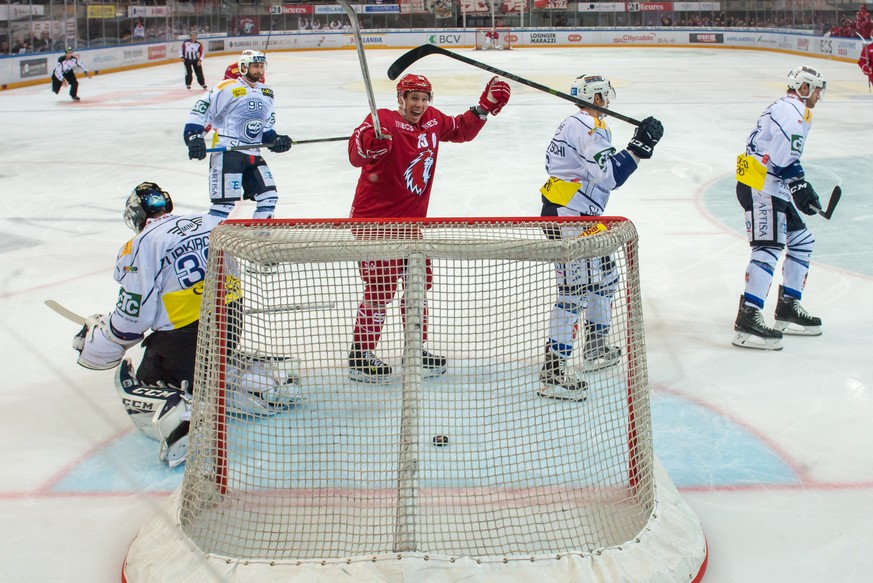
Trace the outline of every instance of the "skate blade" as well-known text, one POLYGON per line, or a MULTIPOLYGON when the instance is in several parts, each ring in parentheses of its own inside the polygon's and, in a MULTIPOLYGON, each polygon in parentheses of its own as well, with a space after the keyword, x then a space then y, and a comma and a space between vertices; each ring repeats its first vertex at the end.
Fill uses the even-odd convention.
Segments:
POLYGON ((425 367, 424 370, 423 378, 432 378, 437 377, 446 373, 447 371, 447 366, 443 366, 441 367, 425 367))
POLYGON ((381 385, 388 384, 393 380, 392 375, 370 375, 357 371, 351 370, 349 373, 349 379, 353 381, 369 384, 376 384, 381 385))
POLYGON ((583 358, 584 368, 585 371, 596 371, 612 367, 616 365, 621 361, 621 357, 619 356, 609 359, 601 359, 591 360, 583 358))
POLYGON ((580 390, 570 390, 561 386, 553 385, 544 385, 536 391, 539 396, 550 399, 559 400, 581 402, 587 400, 587 386, 580 390))
POLYGON ((774 328, 781 331, 784 335, 803 336, 818 336, 822 335, 821 326, 805 326, 798 324, 782 321, 776 321, 774 328))
POLYGON ((779 338, 766 339, 746 333, 738 333, 732 342, 733 345, 738 347, 745 348, 778 351, 784 349, 779 338))

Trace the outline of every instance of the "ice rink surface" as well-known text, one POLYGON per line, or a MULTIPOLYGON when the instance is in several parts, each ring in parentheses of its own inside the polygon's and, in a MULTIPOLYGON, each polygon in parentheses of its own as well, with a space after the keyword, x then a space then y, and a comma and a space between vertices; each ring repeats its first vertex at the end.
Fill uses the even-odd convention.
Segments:
MULTIPOLYGON (((664 123, 665 135, 654 154, 610 199, 608 214, 628 216, 640 230, 642 285, 657 454, 701 520, 710 546, 707 582, 873 582, 873 362, 870 357, 873 320, 873 253, 870 249, 873 208, 871 181, 873 100, 856 65, 766 52, 671 49, 591 48, 462 53, 566 93, 577 74, 601 73, 611 78, 619 93, 611 108, 638 119, 653 115, 664 123), (732 327, 749 252, 733 181, 734 160, 763 109, 784 93, 786 72, 798 64, 812 64, 828 78, 828 91, 817 107, 802 161, 823 202, 836 184, 845 194, 831 222, 816 216, 807 220, 817 243, 803 305, 824 320, 823 337, 786 339, 781 353, 732 348, 732 327)), ((130 188, 144 180, 155 181, 171 192, 178 213, 202 211, 207 205, 206 161, 189 161, 181 132, 198 92, 185 90, 180 64, 81 79, 78 104, 43 85, 0 93, 0 110, 6 135, 2 168, 0 327, 4 389, 0 394, 0 457, 2 461, 0 553, 4 581, 118 582, 127 544, 181 480, 181 469, 169 470, 157 461, 157 445, 134 431, 112 387, 112 374, 78 368, 70 342, 79 328, 44 307, 51 298, 82 314, 112 311, 118 289, 111 276, 116 252, 131 235, 120 217, 130 188)), ((470 144, 444 144, 430 206, 430 216, 538 216, 544 151, 558 123, 575 109, 571 103, 513 82, 512 102, 470 144)), ((349 135, 369 111, 354 51, 270 53, 267 79, 277 96, 277 130, 299 140, 349 135)), ((279 187, 278 217, 347 217, 358 173, 348 162, 345 142, 297 145, 288 154, 265 153, 279 187)), ((445 57, 431 55, 409 70, 429 76, 436 90, 436 108, 457 114, 476 103, 489 74, 445 57)), ((394 85, 384 73, 401 51, 368 52, 378 105, 394 107, 394 85)), ((232 57, 206 59, 207 83, 216 84, 232 57)), ((621 148, 632 136, 632 126, 612 120, 614 142, 621 148)), ((764 315, 772 323, 773 292, 764 315)), ((248 217, 252 207, 242 206, 236 215, 248 217)))

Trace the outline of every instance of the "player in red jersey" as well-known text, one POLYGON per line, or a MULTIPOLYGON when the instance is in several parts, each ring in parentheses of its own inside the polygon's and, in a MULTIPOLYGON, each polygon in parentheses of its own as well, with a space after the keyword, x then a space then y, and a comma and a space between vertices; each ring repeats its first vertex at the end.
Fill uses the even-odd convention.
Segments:
POLYGON ((858 64, 862 71, 868 78, 868 87, 873 86, 873 44, 869 43, 863 45, 858 60, 858 64))
MULTIPOLYGON (((440 143, 444 141, 461 143, 474 139, 482 129, 489 114, 497 115, 510 99, 510 89, 508 84, 494 76, 487 84, 476 106, 460 115, 450 116, 431 106, 433 95, 431 83, 423 76, 410 74, 401 78, 397 85, 398 110, 384 108, 377 111, 383 136, 377 136, 370 114, 353 133, 348 142, 348 153, 351 164, 361 170, 350 214, 352 218, 426 217, 440 143)), ((350 378, 365 382, 389 382, 392 368, 377 358, 373 352, 380 338, 388 306, 397 291, 398 281, 404 277, 405 265, 402 260, 375 260, 361 263, 359 272, 365 285, 364 296, 359 308, 354 330, 353 345, 349 356, 350 378)), ((424 350, 422 357, 426 373, 430 376, 446 372, 446 359, 424 350)), ((433 280, 429 259, 426 266, 426 288, 430 289, 433 280)), ((427 339, 427 311, 425 307, 423 333, 427 339)))
MULTIPOLYGON (((237 79, 242 76, 239 66, 238 61, 235 61, 227 67, 224 76, 224 80, 231 79, 237 79)), ((240 55, 252 54, 258 51, 248 50, 244 50, 240 55)), ((261 83, 265 83, 265 73, 261 75, 259 80, 261 83)))

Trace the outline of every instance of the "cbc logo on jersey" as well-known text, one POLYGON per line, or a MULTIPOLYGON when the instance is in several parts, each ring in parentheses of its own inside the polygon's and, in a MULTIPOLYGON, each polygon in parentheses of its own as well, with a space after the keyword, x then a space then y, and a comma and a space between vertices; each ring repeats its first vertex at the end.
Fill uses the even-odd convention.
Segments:
POLYGON ((260 136, 263 126, 263 122, 260 120, 252 120, 247 122, 244 129, 244 133, 249 140, 256 140, 260 136))

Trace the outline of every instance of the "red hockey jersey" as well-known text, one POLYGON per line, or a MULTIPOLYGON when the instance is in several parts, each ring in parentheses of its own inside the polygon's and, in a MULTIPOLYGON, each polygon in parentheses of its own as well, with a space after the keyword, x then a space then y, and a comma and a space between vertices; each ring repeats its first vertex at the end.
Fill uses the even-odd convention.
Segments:
POLYGON ((426 217, 436 166, 440 141, 465 142, 474 139, 486 123, 470 110, 458 116, 449 116, 430 106, 416 125, 410 124, 397 110, 379 109, 378 114, 382 130, 392 136, 392 148, 389 154, 376 160, 365 158, 358 148, 358 136, 366 129, 372 127, 372 118, 369 114, 364 121, 353 133, 348 143, 349 159, 353 166, 362 168, 350 214, 351 217, 379 218, 384 217, 426 217))

